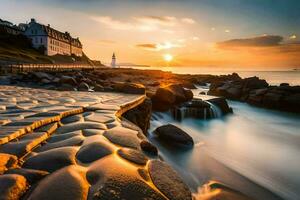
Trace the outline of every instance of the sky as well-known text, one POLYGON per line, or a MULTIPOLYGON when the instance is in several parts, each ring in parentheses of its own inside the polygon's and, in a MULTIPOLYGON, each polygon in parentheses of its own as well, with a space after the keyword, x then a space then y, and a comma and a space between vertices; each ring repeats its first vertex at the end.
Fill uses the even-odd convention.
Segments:
POLYGON ((23 0, 0 0, 0 18, 10 21, 17 24, 30 21, 30 18, 34 18, 39 22, 45 24, 51 24, 52 27, 64 32, 69 31, 73 37, 79 37, 83 45, 84 51, 90 58, 100 60, 104 63, 109 63, 113 52, 115 52, 119 63, 131 63, 155 66, 186 66, 220 68, 263 69, 290 69, 300 67, 300 0, 165 0, 23 0))

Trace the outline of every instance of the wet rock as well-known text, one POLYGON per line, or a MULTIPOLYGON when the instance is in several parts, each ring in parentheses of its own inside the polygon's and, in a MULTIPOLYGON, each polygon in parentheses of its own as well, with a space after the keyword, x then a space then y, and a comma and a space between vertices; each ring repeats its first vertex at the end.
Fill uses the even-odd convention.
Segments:
POLYGON ((134 94, 145 94, 145 86, 141 84, 129 83, 125 83, 125 82, 123 83, 115 83, 114 88, 116 91, 125 93, 134 94))
POLYGON ((76 156, 78 160, 82 162, 83 163, 90 163, 104 157, 105 156, 109 155, 112 153, 114 149, 112 145, 108 142, 104 140, 100 140, 102 141, 93 142, 82 146, 79 150, 76 156))
POLYGON ((75 136, 64 140, 50 143, 46 143, 46 144, 36 149, 35 152, 42 152, 57 148, 71 146, 78 146, 83 143, 84 137, 80 135, 79 136, 75 136))
POLYGON ((158 139, 166 143, 168 143, 168 145, 173 146, 188 148, 192 148, 194 144, 192 137, 190 136, 185 132, 179 128, 171 124, 167 124, 159 127, 156 129, 155 130, 155 134, 157 135, 158 139))
POLYGON ((18 168, 14 169, 10 169, 4 173, 7 174, 15 174, 19 175, 24 176, 30 185, 31 185, 39 181, 49 174, 48 172, 40 170, 27 169, 23 168, 18 168))
POLYGON ((78 91, 89 91, 89 85, 87 83, 83 82, 81 82, 78 87, 78 91))
POLYGON ((6 200, 13 200, 20 199, 27 189, 27 182, 26 180, 23 176, 14 174, 6 174, 0 176, 0 191, 1 199, 6 200))
POLYGON ((77 148, 75 147, 63 147, 55 149, 54 149, 39 153, 29 158, 24 162, 23 166, 24 168, 40 170, 51 172, 53 172, 63 167, 74 164, 76 163, 75 158, 75 156, 77 152, 77 148))
POLYGON ((82 136, 82 131, 80 130, 77 131, 71 132, 63 134, 59 134, 57 135, 55 134, 50 137, 47 141, 49 143, 53 143, 68 139, 73 138, 71 137, 82 136))
POLYGON ((83 115, 73 115, 62 119, 61 121, 63 124, 67 124, 77 122, 84 122, 84 120, 82 116, 83 115))
POLYGON ((69 84, 63 84, 59 86, 58 90, 63 91, 74 91, 74 86, 73 86, 69 84))
POLYGON ((219 97, 220 98, 215 98, 207 100, 216 106, 221 110, 223 115, 234 112, 232 110, 232 108, 230 108, 225 98, 219 97))
POLYGON ((140 151, 128 148, 122 148, 117 151, 117 152, 121 157, 136 164, 142 165, 146 165, 148 158, 140 151))
POLYGON ((88 197, 95 200, 99 199, 104 200, 136 199, 147 199, 166 200, 162 195, 146 183, 140 176, 136 168, 128 165, 124 165, 123 161, 121 159, 117 159, 112 155, 103 158, 95 162, 90 166, 86 176, 88 181, 91 185, 88 197))
POLYGON ((85 173, 83 169, 79 167, 73 166, 68 167, 64 168, 53 173, 49 175, 41 181, 29 196, 28 199, 33 200, 37 199, 50 200, 56 199, 59 200, 69 200, 67 199, 78 200, 87 199, 88 191, 89 186, 85 179, 85 173))
POLYGON ((0 174, 4 173, 4 172, 10 168, 11 168, 16 166, 18 162, 18 158, 16 156, 9 154, 0 153, 0 174))
POLYGON ((156 155, 154 156, 158 155, 158 151, 156 147, 152 144, 146 140, 144 140, 140 143, 141 149, 147 153, 151 154, 152 155, 156 155))
POLYGON ((94 129, 83 129, 82 132, 82 134, 86 137, 94 136, 95 135, 102 135, 104 132, 104 130, 94 129))
POLYGON ((153 103, 153 108, 156 110, 161 111, 168 110, 172 105, 184 102, 192 99, 193 97, 193 95, 191 91, 185 89, 179 85, 175 84, 172 84, 167 86, 158 88, 155 94, 151 99, 153 103))
POLYGON ((60 78, 60 83, 63 84, 67 84, 73 86, 77 85, 77 81, 72 77, 70 76, 62 75, 60 78))
POLYGON ((146 98, 143 103, 136 107, 130 110, 123 114, 123 118, 124 117, 136 125, 141 128, 144 134, 147 134, 147 131, 150 126, 150 122, 152 111, 152 103, 150 99, 148 98, 146 98))
POLYGON ((182 182, 181 179, 177 173, 169 166, 164 162, 157 160, 151 160, 149 164, 149 170, 150 176, 153 182, 158 189, 166 196, 170 199, 175 200, 191 200, 192 198, 191 192, 185 183, 182 182))
POLYGON ((110 123, 114 121, 115 120, 114 117, 111 117, 103 114, 97 113, 93 113, 95 114, 85 117, 85 120, 88 121, 102 123, 110 123))
POLYGON ((114 128, 113 128, 104 132, 103 136, 104 136, 110 141, 113 143, 120 145, 124 147, 130 147, 136 149, 138 149, 140 146, 140 142, 137 136, 138 131, 134 131, 126 128, 120 127, 116 127, 114 128))
POLYGON ((56 130, 57 135, 58 134, 62 134, 71 132, 79 130, 88 129, 98 129, 103 130, 107 129, 106 125, 101 123, 89 122, 79 122, 81 123, 68 124, 61 127, 56 130))
POLYGON ((51 81, 54 77, 50 74, 43 72, 32 72, 31 75, 32 75, 36 78, 40 80, 49 80, 50 83, 50 79, 51 81))
POLYGON ((97 92, 103 92, 105 90, 104 87, 99 84, 95 84, 93 90, 97 92))

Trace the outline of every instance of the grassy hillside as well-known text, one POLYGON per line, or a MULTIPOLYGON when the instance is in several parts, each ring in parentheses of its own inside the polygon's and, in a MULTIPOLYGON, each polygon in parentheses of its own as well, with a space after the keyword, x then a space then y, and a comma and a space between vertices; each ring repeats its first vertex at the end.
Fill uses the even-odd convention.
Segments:
POLYGON ((0 61, 16 62, 27 63, 58 63, 56 64, 63 63, 76 63, 94 65, 93 61, 90 60, 85 54, 81 57, 71 56, 58 55, 52 56, 46 56, 42 53, 32 47, 30 42, 25 36, 19 35, 18 36, 6 34, 7 33, 0 32, 0 61))

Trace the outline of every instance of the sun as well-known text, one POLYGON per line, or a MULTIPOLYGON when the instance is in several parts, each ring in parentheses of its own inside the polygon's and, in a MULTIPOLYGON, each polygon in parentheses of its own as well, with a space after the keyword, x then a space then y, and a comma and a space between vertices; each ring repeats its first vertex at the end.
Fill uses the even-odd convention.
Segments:
POLYGON ((167 54, 163 55, 164 60, 167 62, 171 62, 173 60, 173 56, 170 54, 167 54))

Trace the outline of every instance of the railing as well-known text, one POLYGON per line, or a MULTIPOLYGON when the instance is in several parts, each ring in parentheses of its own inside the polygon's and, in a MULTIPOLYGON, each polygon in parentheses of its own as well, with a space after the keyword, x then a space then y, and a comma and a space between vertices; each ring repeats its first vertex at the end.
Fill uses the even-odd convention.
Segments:
POLYGON ((63 64, 27 64, 5 63, 1 63, 0 61, 0 74, 15 73, 26 72, 43 71, 47 72, 60 71, 66 71, 93 70, 97 67, 94 66, 90 66, 86 64, 69 64, 71 63, 63 64))

